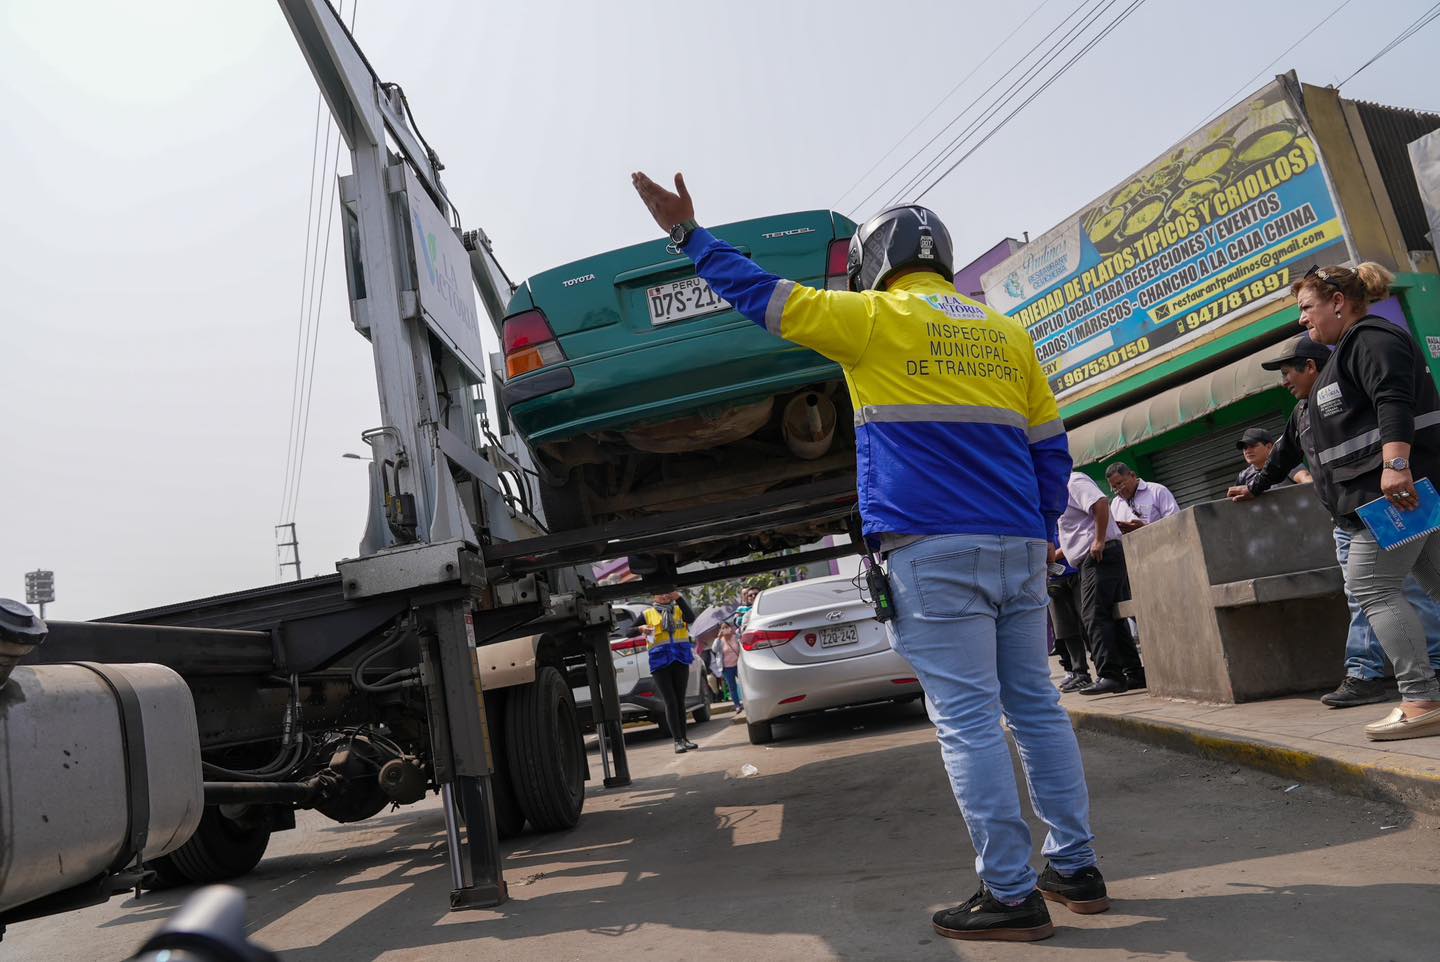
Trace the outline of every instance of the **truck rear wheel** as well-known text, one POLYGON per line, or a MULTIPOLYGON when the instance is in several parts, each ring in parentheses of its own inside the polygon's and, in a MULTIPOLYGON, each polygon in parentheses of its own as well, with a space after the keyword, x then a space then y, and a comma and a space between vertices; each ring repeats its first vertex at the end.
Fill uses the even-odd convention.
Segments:
POLYGON ((484 693, 485 708, 489 725, 494 768, 491 778, 495 818, 498 837, 503 840, 513 838, 521 834, 525 824, 525 816, 517 802, 510 773, 510 764, 505 744, 505 707, 508 689, 492 689, 484 693))
POLYGON ((560 671, 549 665, 539 668, 534 682, 508 689, 505 714, 505 742, 510 779, 519 808, 536 832, 547 832, 571 828, 578 822, 584 798, 585 751, 573 697, 560 671))
POLYGON ((173 882, 175 872, 191 883, 202 884, 223 881, 247 874, 259 863, 265 852, 271 835, 271 828, 267 822, 244 822, 230 819, 216 806, 207 806, 195 832, 187 842, 174 852, 155 860, 158 878, 173 882))

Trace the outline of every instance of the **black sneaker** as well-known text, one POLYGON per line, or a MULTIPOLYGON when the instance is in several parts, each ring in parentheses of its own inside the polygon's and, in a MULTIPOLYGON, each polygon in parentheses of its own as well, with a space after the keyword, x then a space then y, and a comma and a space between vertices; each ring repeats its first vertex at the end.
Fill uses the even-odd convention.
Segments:
POLYGON ((1089 673, 1071 672, 1061 679, 1057 686, 1058 690, 1063 693, 1074 691, 1093 683, 1089 673))
POLYGON ((1127 673, 1125 677, 1125 682, 1128 690, 1143 690, 1147 688, 1147 682, 1143 671, 1127 673))
POLYGON ((1122 693, 1128 690, 1124 681, 1110 678, 1101 678, 1092 684, 1078 690, 1080 694, 1088 696, 1116 693, 1122 693))
POLYGON ((700 746, 687 738, 681 738, 681 744, 688 750, 697 750, 700 746))
POLYGON ((686 753, 688 749, 686 745, 683 741, 677 740, 674 743, 674 750, 676 754, 686 753))
POLYGON ((1062 874, 1047 862, 1046 867, 1039 877, 1037 885, 1044 898, 1064 905, 1073 912, 1080 914, 1094 914, 1106 911, 1111 904, 1102 875, 1096 866, 1090 866, 1067 876, 1062 874))
POLYGON ((1320 702, 1333 708, 1346 708, 1377 703, 1387 700, 1390 696, 1390 687, 1386 683, 1386 679, 1365 679, 1347 676, 1336 690, 1323 696, 1320 702))
POLYGON ((983 884, 976 894, 960 905, 934 913, 931 924, 937 933, 945 937, 959 940, 1038 941, 1052 936, 1054 932, 1049 913, 1039 891, 1032 892, 1020 905, 1010 906, 995 899, 983 884))

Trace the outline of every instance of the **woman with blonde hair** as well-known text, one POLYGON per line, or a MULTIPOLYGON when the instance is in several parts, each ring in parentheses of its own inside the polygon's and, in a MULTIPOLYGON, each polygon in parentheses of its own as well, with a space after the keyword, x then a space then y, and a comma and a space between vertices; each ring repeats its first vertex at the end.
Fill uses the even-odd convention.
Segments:
MULTIPOLYGON (((1305 399, 1307 428, 1301 437, 1320 501, 1331 511, 1337 525, 1353 532, 1346 576, 1397 676, 1402 703, 1384 718, 1365 727, 1371 740, 1392 740, 1440 734, 1440 681, 1429 661, 1424 631, 1414 608, 1402 593, 1402 584, 1410 573, 1430 597, 1440 598, 1440 531, 1385 550, 1355 513, 1360 506, 1383 497, 1400 512, 1413 511, 1419 503, 1415 480, 1427 477, 1440 484, 1440 395, 1423 354, 1408 330, 1369 312, 1370 305, 1388 297, 1393 275, 1379 264, 1363 263, 1353 269, 1341 266, 1313 268, 1291 287, 1300 307, 1300 321, 1315 342, 1335 348, 1305 399)), ((1231 497, 1243 501, 1282 480, 1285 458, 1272 455, 1264 470, 1244 487, 1231 490, 1231 497)))

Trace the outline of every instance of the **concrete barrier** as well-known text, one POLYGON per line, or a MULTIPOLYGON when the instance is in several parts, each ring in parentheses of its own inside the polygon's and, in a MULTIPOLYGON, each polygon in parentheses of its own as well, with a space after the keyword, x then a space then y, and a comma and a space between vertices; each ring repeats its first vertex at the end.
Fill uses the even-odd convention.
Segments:
POLYGON ((1331 519, 1307 484, 1275 490, 1243 505, 1225 501, 1205 502, 1124 536, 1123 543, 1133 593, 1124 613, 1137 618, 1150 694, 1216 703, 1235 703, 1333 687, 1343 677, 1343 652, 1349 617, 1339 569, 1335 561, 1331 519))

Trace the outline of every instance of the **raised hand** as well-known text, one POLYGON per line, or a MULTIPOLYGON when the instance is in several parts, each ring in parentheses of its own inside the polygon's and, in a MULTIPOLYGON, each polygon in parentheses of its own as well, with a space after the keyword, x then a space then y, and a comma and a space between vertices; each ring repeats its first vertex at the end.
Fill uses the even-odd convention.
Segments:
POLYGON ((672 192, 661 186, 642 172, 632 172, 632 184, 662 231, 668 233, 673 226, 694 218, 694 205, 683 179, 683 175, 677 172, 675 176, 676 192, 672 192))

